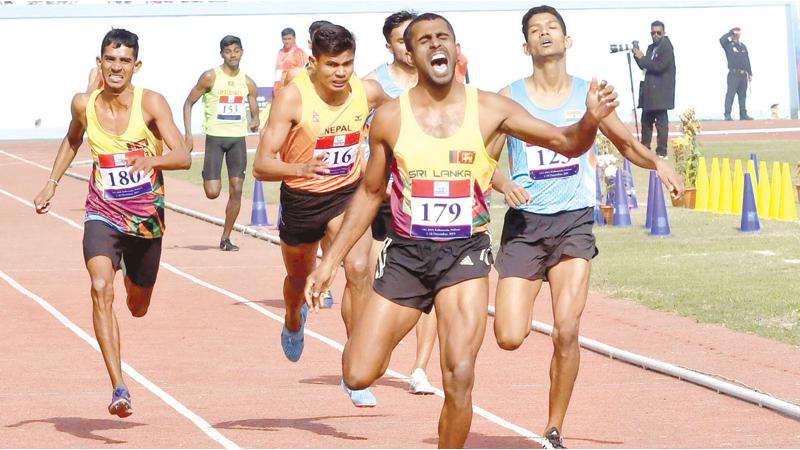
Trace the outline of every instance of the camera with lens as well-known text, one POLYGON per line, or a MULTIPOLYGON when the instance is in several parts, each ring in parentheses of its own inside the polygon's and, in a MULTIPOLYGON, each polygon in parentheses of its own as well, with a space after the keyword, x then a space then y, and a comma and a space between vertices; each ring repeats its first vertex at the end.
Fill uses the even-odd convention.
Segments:
POLYGON ((639 43, 636 39, 630 44, 610 44, 610 53, 625 52, 633 50, 634 48, 637 49, 639 48, 639 43))

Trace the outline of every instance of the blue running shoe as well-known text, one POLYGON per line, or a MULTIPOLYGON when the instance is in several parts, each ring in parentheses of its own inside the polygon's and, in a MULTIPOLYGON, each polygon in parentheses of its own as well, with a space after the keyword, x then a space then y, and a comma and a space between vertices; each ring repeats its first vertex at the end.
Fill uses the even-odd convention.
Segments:
POLYGON ((330 290, 327 290, 324 295, 323 298, 322 304, 322 308, 328 309, 332 308, 334 301, 332 294, 330 290))
POLYGON ((340 386, 345 393, 349 396, 354 405, 354 406, 362 408, 374 407, 377 405, 377 401, 374 395, 370 392, 368 388, 360 390, 352 390, 347 387, 342 379, 340 386))
POLYGON ((114 390, 112 397, 112 401, 108 408, 109 413, 113 415, 117 415, 118 417, 123 418, 130 416, 133 412, 130 395, 126 388, 122 387, 119 387, 114 390))
POLYGON ((304 327, 308 310, 307 304, 304 303, 301 308, 301 324, 299 329, 294 332, 288 330, 285 324, 284 324, 281 336, 281 343, 285 355, 291 362, 297 362, 301 357, 304 347, 304 327))

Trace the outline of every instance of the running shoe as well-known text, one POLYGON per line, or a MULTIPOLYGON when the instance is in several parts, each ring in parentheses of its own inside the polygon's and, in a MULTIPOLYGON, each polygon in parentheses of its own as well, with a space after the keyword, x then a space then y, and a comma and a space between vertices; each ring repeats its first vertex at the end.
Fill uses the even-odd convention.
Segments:
POLYGON ((281 335, 281 344, 285 355, 291 362, 297 362, 301 357, 304 347, 304 325, 306 320, 308 308, 306 303, 304 303, 301 308, 301 324, 299 329, 293 332, 288 330, 288 329, 284 323, 281 335))
POLYGON ((354 406, 362 408, 375 407, 377 403, 375 396, 370 392, 368 388, 360 390, 352 390, 347 387, 342 379, 340 385, 341 389, 349 396, 354 406))
POLYGON ((414 370, 409 379, 410 391, 413 394, 422 395, 426 395, 435 394, 435 388, 430 384, 428 379, 424 370, 420 368, 414 370))
POLYGON ((109 413, 113 415, 117 415, 118 417, 123 418, 130 416, 133 412, 132 406, 129 393, 125 387, 119 387, 114 390, 112 397, 112 401, 108 408, 109 413))
POLYGON ((322 307, 323 308, 327 309, 332 308, 334 301, 332 294, 330 290, 327 290, 323 296, 322 307))
POLYGON ((554 449, 564 449, 566 448, 563 443, 563 441, 558 429, 556 427, 552 427, 545 433, 544 437, 550 444, 554 449))
POLYGON ((219 246, 222 251, 238 251, 239 247, 231 243, 230 239, 224 239, 220 241, 220 245, 219 246))

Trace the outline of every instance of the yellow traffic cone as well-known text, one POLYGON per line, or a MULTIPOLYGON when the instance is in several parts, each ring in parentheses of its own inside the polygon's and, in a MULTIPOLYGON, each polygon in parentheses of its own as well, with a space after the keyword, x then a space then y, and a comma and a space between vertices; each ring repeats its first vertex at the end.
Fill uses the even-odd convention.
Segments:
POLYGON ((719 212, 723 214, 730 214, 732 211, 732 204, 733 200, 732 193, 732 182, 730 168, 730 162, 728 158, 723 158, 722 163, 720 177, 721 181, 720 185, 719 212))
POLYGON ((746 163, 746 172, 750 174, 751 181, 753 184, 753 189, 754 189, 756 205, 758 205, 758 190, 757 188, 758 184, 755 169, 755 164, 753 159, 748 159, 746 163))
POLYGON ((764 219, 769 218, 770 204, 770 184, 766 161, 759 161, 759 168, 758 196, 759 200, 757 206, 759 218, 764 219))
POLYGON ((738 158, 734 163, 733 188, 733 194, 732 213, 741 215, 744 189, 744 177, 742 169, 742 162, 738 158))
POLYGON ((708 209, 710 212, 717 213, 719 212, 720 184, 720 175, 719 162, 717 157, 712 157, 711 172, 710 176, 708 209))
POLYGON ((795 203, 790 168, 789 163, 782 163, 782 179, 781 202, 779 213, 779 220, 793 221, 798 219, 797 207, 795 203))
POLYGON ((773 219, 778 219, 780 209, 781 187, 782 186, 781 179, 781 170, 779 161, 774 161, 772 166, 770 200, 769 217, 773 219))
POLYGON ((709 182, 706 165, 705 157, 699 157, 698 161, 697 172, 695 183, 696 192, 695 193, 695 210, 702 211, 707 211, 709 207, 709 182))

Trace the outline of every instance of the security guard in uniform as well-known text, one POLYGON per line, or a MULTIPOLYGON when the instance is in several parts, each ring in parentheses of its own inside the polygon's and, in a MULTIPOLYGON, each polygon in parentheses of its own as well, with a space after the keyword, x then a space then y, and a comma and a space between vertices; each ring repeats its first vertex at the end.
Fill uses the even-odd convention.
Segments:
POLYGON ((741 28, 735 27, 721 37, 719 41, 725 52, 729 71, 727 77, 727 91, 725 99, 725 120, 732 120, 731 113, 734 95, 738 96, 740 120, 752 120, 752 117, 748 116, 745 105, 748 82, 752 80, 752 73, 748 51, 745 45, 740 42, 741 28))

